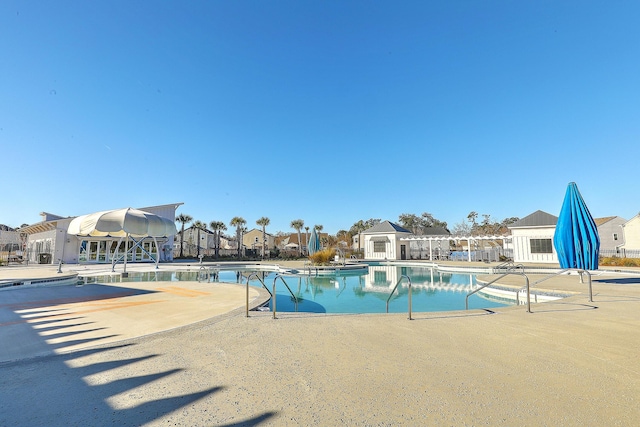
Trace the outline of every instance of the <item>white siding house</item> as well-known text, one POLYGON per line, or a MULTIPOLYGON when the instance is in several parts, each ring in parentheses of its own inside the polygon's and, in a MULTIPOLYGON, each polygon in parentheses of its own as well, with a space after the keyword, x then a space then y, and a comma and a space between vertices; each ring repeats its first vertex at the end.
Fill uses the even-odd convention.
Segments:
POLYGON ((640 250, 640 214, 632 218, 628 221, 623 224, 623 243, 618 246, 623 251, 631 250, 636 251, 640 250))
POLYGON ((361 234, 363 242, 364 254, 364 259, 381 260, 397 260, 409 258, 409 241, 400 241, 401 237, 409 237, 412 233, 398 225, 386 220, 364 231, 361 234))
POLYGON ((616 216, 609 216, 611 217, 599 218, 594 219, 596 224, 600 240, 600 254, 604 256, 611 256, 617 253, 619 246, 624 243, 623 226, 626 222, 626 219, 616 216))
POLYGON ((557 255, 553 243, 553 239, 558 217, 539 210, 508 226, 512 233, 513 251, 513 260, 517 263, 525 262, 534 263, 559 263, 557 255))

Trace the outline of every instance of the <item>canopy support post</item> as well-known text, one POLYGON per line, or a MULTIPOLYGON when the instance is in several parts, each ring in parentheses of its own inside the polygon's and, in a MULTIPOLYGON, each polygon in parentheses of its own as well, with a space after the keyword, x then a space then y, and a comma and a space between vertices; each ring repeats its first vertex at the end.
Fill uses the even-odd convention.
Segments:
MULTIPOLYGON (((155 263, 156 267, 154 268, 159 269, 159 265, 160 250, 156 237, 152 237, 153 240, 155 244, 156 250, 155 263)), ((151 251, 150 257, 153 259, 153 251, 151 251)))
POLYGON ((126 272, 127 263, 128 251, 129 253, 128 245, 129 233, 127 233, 126 236, 125 240, 125 244, 124 263, 123 261, 124 268, 123 273, 123 277, 127 277, 127 270, 126 272))
POLYGON ((115 272, 115 266, 119 260, 118 256, 117 258, 119 248, 122 241, 123 237, 120 237, 120 238, 114 252, 112 259, 112 272, 115 272))

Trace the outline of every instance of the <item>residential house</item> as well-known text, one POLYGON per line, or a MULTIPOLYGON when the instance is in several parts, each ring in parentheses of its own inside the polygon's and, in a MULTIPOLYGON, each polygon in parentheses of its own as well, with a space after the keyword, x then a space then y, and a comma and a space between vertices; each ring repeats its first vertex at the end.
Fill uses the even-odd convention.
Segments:
POLYGON ((622 225, 623 233, 623 242, 618 247, 621 256, 636 257, 640 257, 640 214, 638 214, 622 225))
POLYGON ((613 256, 618 254, 620 245, 624 244, 624 231, 623 226, 627 221, 623 218, 616 216, 611 216, 603 218, 595 218, 594 221, 596 224, 600 241, 600 256, 613 256))
POLYGON ((301 245, 298 241, 298 233, 293 233, 284 235, 276 236, 275 239, 275 245, 279 250, 284 251, 298 251, 300 246, 302 246, 304 252, 306 245, 306 235, 304 231, 301 234, 301 245))
POLYGON ((265 232, 263 237, 262 229, 255 228, 248 231, 243 234, 243 244, 247 249, 251 249, 256 254, 262 255, 263 245, 263 239, 264 241, 265 251, 266 249, 265 255, 268 256, 270 250, 275 247, 275 236, 265 232))
MULTIPOLYGON (((192 225, 184 230, 182 241, 183 248, 182 249, 184 256, 193 257, 199 256, 198 254, 206 256, 212 255, 215 247, 215 237, 213 232, 207 229, 198 229, 192 225)), ((175 238, 173 249, 175 257, 179 256, 180 252, 181 236, 181 232, 179 231, 175 238)))
MULTIPOLYGON (((302 230, 300 237, 301 242, 298 241, 298 236, 297 232, 278 236, 274 236, 274 246, 278 248, 281 251, 293 253, 297 253, 299 246, 302 246, 302 254, 306 256, 308 249, 308 242, 310 238, 311 232, 307 233, 302 230)), ((320 232, 318 235, 322 247, 329 239, 329 234, 320 232)), ((261 235, 261 229, 260 231, 260 237, 261 235)))

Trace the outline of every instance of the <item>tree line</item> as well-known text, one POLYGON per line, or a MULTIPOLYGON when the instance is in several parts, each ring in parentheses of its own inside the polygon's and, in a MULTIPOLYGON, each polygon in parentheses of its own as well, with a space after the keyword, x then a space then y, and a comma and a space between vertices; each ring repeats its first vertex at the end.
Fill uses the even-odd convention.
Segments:
MULTIPOLYGON (((428 212, 424 212, 420 215, 408 213, 399 214, 398 221, 399 225, 417 235, 425 235, 429 229, 435 228, 448 234, 461 235, 502 235, 509 234, 508 226, 519 220, 519 217, 510 217, 498 222, 488 214, 482 214, 482 220, 478 221, 478 212, 471 211, 464 220, 456 224, 450 231, 447 222, 438 219, 428 212)), ((358 236, 358 251, 362 251, 360 234, 366 230, 380 223, 382 219, 376 218, 356 221, 348 230, 344 229, 338 230, 335 236, 328 235, 322 237, 321 242, 324 247, 340 244, 350 249, 354 236, 358 236)), ((181 224, 180 235, 180 257, 184 256, 183 247, 185 226, 191 222, 198 234, 197 238, 200 242, 200 231, 206 229, 207 224, 198 220, 194 220, 190 215, 182 213, 175 218, 181 224)), ((235 236, 238 242, 237 257, 241 257, 243 235, 247 230, 246 226, 247 222, 244 218, 237 216, 231 219, 229 226, 235 229, 235 236)), ((223 232, 227 230, 226 224, 221 221, 212 221, 208 224, 214 235, 214 251, 216 259, 219 257, 220 241, 223 232)), ((304 229, 307 243, 310 227, 301 219, 295 219, 290 222, 290 227, 297 233, 298 241, 298 253, 302 257, 302 234, 304 229)), ((262 217, 255 221, 262 231, 263 237, 262 255, 263 259, 266 251, 266 227, 270 225, 270 218, 262 217)), ((314 225, 313 229, 320 233, 323 229, 323 225, 314 225)), ((200 248, 198 244, 198 257, 200 254, 200 248)), ((280 235, 285 233, 279 232, 275 235, 280 235)))

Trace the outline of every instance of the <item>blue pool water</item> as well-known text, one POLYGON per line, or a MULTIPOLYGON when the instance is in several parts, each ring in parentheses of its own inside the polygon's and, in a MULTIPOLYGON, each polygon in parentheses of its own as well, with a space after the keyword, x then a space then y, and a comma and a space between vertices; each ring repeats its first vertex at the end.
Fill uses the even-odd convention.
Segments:
MULTIPOLYGON (((297 310, 301 312, 332 313, 386 313, 386 303, 391 291, 403 274, 410 277, 412 285, 412 312, 425 312, 465 310, 465 296, 477 288, 474 275, 462 274, 441 273, 433 269, 410 267, 386 266, 370 266, 367 275, 352 275, 283 277, 298 300, 297 310)), ((395 292, 389 303, 389 312, 400 313, 408 311, 408 286, 405 278, 395 292)), ((277 297, 277 311, 295 311, 295 301, 279 279, 276 281, 277 297)), ((505 304, 485 299, 475 293, 469 299, 469 308, 492 308, 504 306, 505 304)), ((271 291, 275 274, 268 274, 263 282, 271 291)), ((257 280, 252 280, 250 285, 261 286, 257 280)), ((221 273, 220 281, 224 280, 221 273)))
MULTIPOLYGON (((282 276, 298 301, 297 310, 301 312, 328 313, 386 313, 386 302, 391 291, 403 274, 411 278, 412 286, 412 312, 423 312, 465 310, 465 295, 477 288, 474 274, 443 273, 431 268, 391 266, 370 266, 368 273, 326 276, 282 276)), ((131 273, 128 281, 193 281, 198 280, 198 271, 183 271, 163 272, 131 273)), ((391 299, 389 305, 389 312, 402 313, 408 311, 408 292, 407 281, 403 280, 391 299)), ((277 312, 296 311, 294 299, 279 278, 276 282, 277 312)), ((252 271, 227 271, 223 270, 218 273, 217 281, 229 283, 245 283, 252 271)), ((482 298, 478 293, 469 298, 469 308, 495 308, 506 304, 482 298)), ((276 273, 257 272, 267 287, 271 292, 276 273)), ((253 277, 249 285, 261 287, 260 282, 253 277)))

